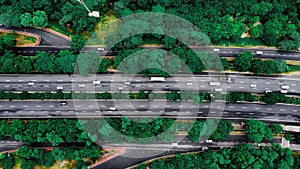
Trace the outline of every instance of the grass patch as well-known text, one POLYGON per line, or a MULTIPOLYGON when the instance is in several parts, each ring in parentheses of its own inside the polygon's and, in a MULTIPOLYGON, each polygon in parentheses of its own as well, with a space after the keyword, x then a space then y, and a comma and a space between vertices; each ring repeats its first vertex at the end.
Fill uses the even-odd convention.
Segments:
POLYGON ((106 26, 109 24, 114 22, 117 18, 114 13, 113 10, 109 10, 106 14, 104 14, 100 20, 95 26, 94 31, 88 34, 86 33, 88 32, 83 32, 83 34, 82 34, 86 41, 88 39, 90 40, 85 44, 88 45, 104 45, 105 43, 105 38, 106 38, 108 34, 112 33, 117 30, 117 25, 110 25, 108 30, 107 28, 106 30, 106 26), (96 32, 97 34, 97 38, 89 38, 96 32))
POLYGON ((70 37, 73 35, 75 34, 71 32, 70 32, 67 30, 65 30, 62 28, 61 27, 57 22, 50 22, 50 24, 49 28, 54 30, 60 33, 70 37))
POLYGON ((17 42, 16 46, 22 46, 36 43, 37 42, 37 38, 33 37, 34 36, 29 36, 21 34, 15 33, 6 33, 0 32, 0 36, 3 36, 9 34, 13 34, 15 37, 17 42))
POLYGON ((243 39, 239 39, 234 42, 233 42, 230 40, 223 40, 220 42, 216 44, 212 44, 215 46, 224 46, 224 43, 226 47, 253 47, 258 46, 273 47, 271 46, 266 46, 262 40, 258 39, 246 38, 241 38, 243 39))
POLYGON ((300 71, 300 66, 298 65, 288 65, 288 72, 291 72, 300 71))

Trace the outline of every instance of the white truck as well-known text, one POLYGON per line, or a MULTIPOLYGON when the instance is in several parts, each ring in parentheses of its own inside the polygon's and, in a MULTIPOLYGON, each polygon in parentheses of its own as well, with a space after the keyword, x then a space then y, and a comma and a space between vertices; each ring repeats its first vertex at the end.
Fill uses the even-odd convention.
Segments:
POLYGON ((63 86, 57 86, 57 88, 55 89, 59 90, 63 90, 63 86))
POLYGON ((166 81, 165 77, 150 77, 150 81, 166 81))

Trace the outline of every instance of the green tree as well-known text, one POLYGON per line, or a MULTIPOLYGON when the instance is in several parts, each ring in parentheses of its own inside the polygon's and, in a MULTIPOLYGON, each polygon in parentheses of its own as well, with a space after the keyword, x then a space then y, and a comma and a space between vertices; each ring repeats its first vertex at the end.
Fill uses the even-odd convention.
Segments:
POLYGON ((4 152, 1 156, 1 158, 0 163, 3 168, 4 169, 13 169, 14 165, 15 165, 15 161, 11 154, 5 153, 4 152))
POLYGON ((267 104, 271 104, 271 105, 275 104, 279 102, 283 102, 285 98, 284 94, 276 92, 268 92, 268 94, 267 92, 263 98, 263 101, 267 104))
POLYGON ((43 28, 47 26, 48 24, 48 17, 45 11, 39 11, 39 10, 35 12, 34 13, 32 20, 34 26, 43 28))
POLYGON ((253 55, 252 53, 248 51, 248 52, 239 53, 235 59, 234 58, 234 63, 233 63, 235 67, 236 67, 238 71, 246 71, 250 70, 250 69, 252 66, 251 62, 253 59, 253 55))
POLYGON ((260 143, 263 139, 265 136, 267 132, 266 131, 266 127, 264 123, 260 121, 251 119, 250 119, 246 121, 245 124, 244 128, 247 133, 248 133, 248 137, 250 141, 260 143))
POLYGON ((21 24, 22 26, 27 27, 32 25, 32 17, 30 13, 25 13, 20 16, 21 24))
POLYGON ((277 124, 271 124, 272 133, 277 134, 279 134, 283 132, 283 129, 281 125, 277 124))
POLYGON ((73 37, 72 35, 71 44, 71 49, 76 51, 80 51, 83 47, 85 43, 85 41, 82 36, 78 35, 74 35, 73 37))

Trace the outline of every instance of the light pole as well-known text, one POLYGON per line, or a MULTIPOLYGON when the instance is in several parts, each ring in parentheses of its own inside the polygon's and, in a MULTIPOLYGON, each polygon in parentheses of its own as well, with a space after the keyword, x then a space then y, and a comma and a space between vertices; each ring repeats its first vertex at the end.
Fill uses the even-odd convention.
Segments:
POLYGON ((84 6, 89 13, 89 16, 99 17, 99 12, 97 11, 93 11, 91 12, 87 6, 85 4, 83 0, 77 0, 78 2, 84 6))

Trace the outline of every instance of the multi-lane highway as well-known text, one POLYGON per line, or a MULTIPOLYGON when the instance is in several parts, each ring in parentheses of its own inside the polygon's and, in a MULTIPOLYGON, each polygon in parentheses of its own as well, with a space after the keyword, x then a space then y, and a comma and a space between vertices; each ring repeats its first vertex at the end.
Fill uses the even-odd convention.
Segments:
MULTIPOLYGON (((205 52, 218 54, 219 56, 226 57, 235 57, 238 53, 242 52, 249 51, 254 54, 255 59, 256 58, 267 58, 276 59, 293 60, 300 61, 300 52, 291 51, 287 52, 279 51, 270 49, 262 49, 240 48, 229 48, 215 47, 219 49, 217 53, 213 51, 214 47, 203 47, 199 47, 195 46, 190 48, 198 52, 203 51, 205 52), (257 55, 256 50, 263 51, 263 55, 257 55)), ((44 51, 53 53, 57 53, 61 50, 65 50, 70 49, 69 46, 65 46, 56 44, 56 46, 52 46, 28 47, 16 47, 12 50, 14 50, 19 54, 29 56, 33 56, 37 54, 39 52, 44 51)), ((103 51, 98 51, 100 55, 111 56, 116 56, 118 53, 118 51, 110 51, 105 46, 105 50, 103 51)), ((84 53, 92 51, 97 51, 98 48, 103 46, 86 46, 80 51, 84 53)), ((151 50, 158 49, 162 49, 162 47, 156 47, 150 46, 152 47, 145 47, 147 46, 141 48, 151 50)))
POLYGON ((250 118, 248 117, 257 118, 271 118, 281 120, 299 121, 299 106, 293 105, 267 105, 255 103, 227 104, 220 102, 213 103, 194 104, 190 102, 168 102, 160 100, 158 101, 132 101, 126 100, 104 101, 95 101, 91 100, 87 101, 81 100, 76 100, 72 101, 66 101, 67 105, 61 105, 61 101, 0 101, 0 117, 3 118, 61 118, 92 118, 115 117, 123 115, 137 117, 146 117, 169 116, 183 118, 195 118, 196 116, 207 117, 250 118), (115 110, 111 108, 115 106, 115 110))
POLYGON ((67 75, 2 75, 0 78, 0 90, 7 91, 53 91, 57 90, 57 87, 63 87, 63 91, 85 91, 89 92, 93 91, 97 92, 112 91, 138 91, 142 90, 153 91, 163 91, 165 86, 170 86, 170 90, 188 91, 213 91, 218 88, 222 88, 222 91, 226 91, 230 92, 235 91, 257 93, 265 93, 265 91, 280 91, 282 85, 289 85, 288 94, 300 94, 300 77, 291 77, 287 76, 271 77, 247 76, 232 74, 226 76, 230 78, 230 82, 225 82, 221 81, 219 85, 212 86, 209 82, 218 82, 221 75, 175 75, 172 77, 168 78, 163 82, 153 82, 148 78, 140 76, 137 76, 118 74, 113 75, 98 75, 85 77, 74 75, 69 76, 67 75), (92 83, 94 80, 98 80, 102 82, 96 85, 92 83), (130 85, 124 83, 131 81, 130 85), (255 87, 251 86, 250 84, 255 84, 255 87))

